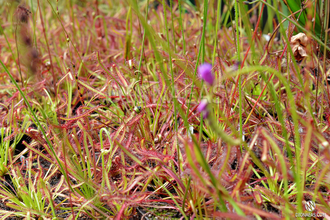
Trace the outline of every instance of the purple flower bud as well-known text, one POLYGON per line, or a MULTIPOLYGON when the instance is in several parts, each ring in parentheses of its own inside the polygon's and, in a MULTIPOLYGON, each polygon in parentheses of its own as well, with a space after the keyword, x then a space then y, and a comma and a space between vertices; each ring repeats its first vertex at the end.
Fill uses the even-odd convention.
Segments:
POLYGON ((199 77, 205 81, 209 84, 212 85, 214 81, 214 75, 212 73, 212 65, 208 63, 205 63, 201 65, 198 68, 198 73, 199 77))
POLYGON ((203 115, 203 117, 204 119, 208 117, 209 112, 207 107, 208 103, 206 99, 203 99, 200 103, 198 107, 197 106, 197 111, 202 113, 203 115))

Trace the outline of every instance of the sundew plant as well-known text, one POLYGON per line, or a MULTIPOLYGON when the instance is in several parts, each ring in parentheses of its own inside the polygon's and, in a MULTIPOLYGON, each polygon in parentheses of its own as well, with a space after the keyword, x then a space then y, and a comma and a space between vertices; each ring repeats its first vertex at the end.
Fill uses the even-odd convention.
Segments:
POLYGON ((295 0, 276 1, 164 0, 0 0, 0 219, 269 219, 293 219, 297 218, 330 219, 330 94, 329 1, 295 0))

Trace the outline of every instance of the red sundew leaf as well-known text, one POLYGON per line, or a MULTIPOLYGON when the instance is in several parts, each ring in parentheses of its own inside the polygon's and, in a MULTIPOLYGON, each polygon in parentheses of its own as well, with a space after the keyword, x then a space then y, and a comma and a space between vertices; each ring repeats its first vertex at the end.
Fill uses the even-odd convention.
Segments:
POLYGON ((130 133, 129 136, 126 146, 127 149, 131 144, 133 136, 133 133, 130 133))
POLYGON ((167 109, 169 109, 169 107, 164 105, 152 104, 148 104, 148 106, 147 104, 145 108, 154 108, 161 107, 167 109))
POLYGON ((49 70, 45 69, 47 70, 42 71, 41 75, 42 74, 43 75, 49 72, 49 70))
MULTIPOLYGON (((146 177, 150 176, 151 172, 148 172, 142 176, 137 177, 135 180, 133 180, 132 184, 130 186, 129 185, 127 189, 121 192, 123 194, 125 194, 132 190, 141 180, 142 183, 142 179, 143 181, 146 177)), ((143 197, 142 195, 143 198, 138 198, 138 200, 143 200, 147 195, 146 193, 143 197)), ((132 195, 133 198, 137 197, 136 195, 132 195)))
POLYGON ((173 156, 167 155, 165 155, 153 150, 142 150, 136 149, 136 152, 144 156, 146 156, 146 158, 150 159, 154 159, 160 161, 164 161, 165 159, 170 160, 174 159, 173 158, 173 156))
POLYGON ((118 220, 123 219, 121 218, 123 214, 126 207, 126 204, 123 204, 115 219, 118 220))
POLYGON ((237 203, 238 206, 249 213, 255 214, 259 214, 258 215, 266 217, 268 219, 280 219, 282 218, 278 215, 272 214, 273 213, 268 213, 266 212, 253 207, 239 203, 237 203))
POLYGON ((260 205, 263 203, 263 200, 260 192, 256 190, 254 191, 253 192, 253 196, 257 204, 260 205))
MULTIPOLYGON (((45 89, 45 84, 46 80, 42 80, 42 81, 33 85, 33 88, 29 87, 25 88, 22 88, 22 91, 30 91, 28 90, 33 89, 33 91, 28 93, 27 96, 30 97, 35 93, 33 92, 36 92, 43 89, 44 87, 45 89)), ((19 93, 20 95, 19 91, 18 91, 14 93, 10 98, 5 101, 7 103, 13 102, 11 101, 18 97, 19 93)))
POLYGON ((56 108, 56 112, 60 112, 60 110, 61 110, 67 106, 68 102, 68 97, 66 93, 63 93, 64 98, 63 96, 63 98, 61 97, 58 98, 62 101, 59 102, 63 103, 63 104, 56 108))
POLYGON ((257 188, 259 192, 260 191, 263 195, 266 195, 269 200, 274 203, 279 204, 285 204, 286 201, 280 196, 276 194, 276 193, 269 189, 263 187, 257 186, 256 185, 256 190, 257 188))
POLYGON ((114 66, 113 64, 113 68, 116 70, 117 74, 117 75, 122 83, 123 83, 123 84, 126 88, 128 85, 128 84, 125 78, 122 74, 118 69, 115 64, 114 66))
POLYGON ((168 169, 164 166, 162 166, 162 167, 166 173, 174 179, 176 180, 176 181, 180 186, 182 190, 183 193, 184 191, 185 193, 186 189, 184 185, 180 179, 173 173, 174 172, 168 169))
POLYGON ((157 202, 161 202, 171 204, 175 204, 174 201, 170 200, 155 199, 151 200, 147 200, 147 202, 154 202, 152 203, 157 202))
POLYGON ((138 122, 141 118, 143 115, 139 114, 141 115, 137 115, 136 117, 132 117, 134 118, 128 122, 126 126, 131 126, 138 122))
POLYGON ((211 215, 214 217, 228 218, 231 219, 238 219, 242 220, 246 219, 247 220, 251 218, 244 217, 234 213, 225 213, 219 212, 215 212, 211 215))
POLYGON ((264 177, 262 178, 261 178, 249 184, 251 185, 251 186, 259 182, 263 181, 267 181, 268 177, 264 177))
POLYGON ((88 110, 77 116, 69 118, 66 118, 60 117, 60 119, 68 121, 73 120, 77 120, 81 118, 90 115, 88 114, 99 108, 106 107, 102 105, 98 105, 100 106, 97 106, 88 110))

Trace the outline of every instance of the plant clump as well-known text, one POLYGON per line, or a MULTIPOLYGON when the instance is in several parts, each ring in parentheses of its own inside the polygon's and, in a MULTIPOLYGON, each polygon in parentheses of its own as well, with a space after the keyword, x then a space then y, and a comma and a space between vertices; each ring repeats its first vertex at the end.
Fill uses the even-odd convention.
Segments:
POLYGON ((0 48, 1 52, 0 93, 0 218, 5 219, 236 219, 293 219, 305 215, 329 219, 330 208, 328 174, 330 126, 328 45, 320 29, 317 33, 312 27, 325 27, 325 20, 315 19, 311 22, 324 22, 316 25, 297 15, 312 16, 309 4, 280 4, 276 1, 263 1, 250 3, 234 1, 236 10, 232 10, 233 5, 224 1, 114 1, 15 1, 0 7, 0 48), (267 42, 263 36, 269 32, 273 32, 267 42))

